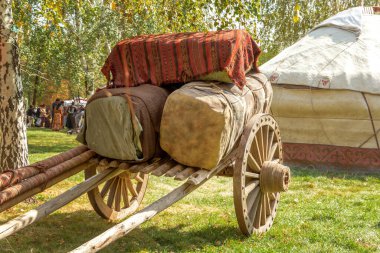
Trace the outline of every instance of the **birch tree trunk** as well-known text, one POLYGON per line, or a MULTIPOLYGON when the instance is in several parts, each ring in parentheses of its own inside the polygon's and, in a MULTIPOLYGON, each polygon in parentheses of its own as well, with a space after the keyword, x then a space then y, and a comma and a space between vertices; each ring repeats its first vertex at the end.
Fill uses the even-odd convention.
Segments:
POLYGON ((25 109, 24 105, 19 63, 18 49, 14 35, 11 30, 12 24, 12 0, 1 0, 0 3, 0 171, 7 169, 12 169, 27 165, 28 161, 27 157, 28 153, 26 134, 25 109))

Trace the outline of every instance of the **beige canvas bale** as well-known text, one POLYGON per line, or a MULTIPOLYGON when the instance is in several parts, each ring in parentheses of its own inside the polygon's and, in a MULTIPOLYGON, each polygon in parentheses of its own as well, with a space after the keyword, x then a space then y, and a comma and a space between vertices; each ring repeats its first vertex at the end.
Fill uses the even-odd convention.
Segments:
POLYGON ((249 118, 258 113, 263 112, 266 101, 266 97, 263 85, 270 85, 268 81, 264 84, 248 76, 246 85, 243 90, 232 84, 225 84, 213 82, 192 82, 185 85, 171 94, 168 98, 166 102, 161 123, 160 136, 160 142, 162 149, 166 151, 173 159, 185 165, 190 166, 211 169, 216 166, 223 157, 231 150, 243 131, 245 125, 249 118))

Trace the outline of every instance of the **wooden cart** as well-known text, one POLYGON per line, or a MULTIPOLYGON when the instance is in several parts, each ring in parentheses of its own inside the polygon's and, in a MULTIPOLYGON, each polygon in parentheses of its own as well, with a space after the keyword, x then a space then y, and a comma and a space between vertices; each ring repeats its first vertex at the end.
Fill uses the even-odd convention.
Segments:
MULTIPOLYGON (((66 192, 19 217, 0 226, 0 239, 4 238, 58 209, 87 192, 90 202, 94 209, 101 217, 111 220, 120 220, 132 214, 129 218, 111 228, 73 251, 74 252, 94 252, 106 246, 117 239, 125 235, 138 226, 184 197, 215 175, 233 177, 233 190, 235 210, 240 230, 246 235, 266 232, 272 225, 276 214, 280 193, 287 190, 290 177, 290 169, 282 164, 282 144, 278 125, 272 116, 265 114, 257 114, 249 121, 234 149, 212 170, 206 170, 184 166, 167 157, 155 158, 145 163, 139 164, 134 164, 102 157, 96 155, 49 180, 45 185, 36 187, 15 197, 0 205, 1 211, 14 205, 31 195, 35 194, 67 177, 85 169, 85 181, 77 185, 66 192), (156 176, 172 177, 176 180, 186 181, 185 183, 145 208, 134 214, 141 202, 147 188, 149 174, 156 176)), ((29 177, 18 183, 19 185, 33 177, 29 177)), ((57 165, 63 167, 64 162, 57 165)), ((14 183, 8 187, 15 187, 14 183)))

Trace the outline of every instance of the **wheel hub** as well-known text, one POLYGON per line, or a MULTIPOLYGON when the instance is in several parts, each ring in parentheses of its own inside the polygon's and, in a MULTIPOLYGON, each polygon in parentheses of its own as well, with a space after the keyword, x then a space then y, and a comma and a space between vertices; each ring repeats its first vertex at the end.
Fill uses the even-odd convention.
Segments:
POLYGON ((277 162, 271 161, 265 161, 262 166, 260 176, 260 186, 262 191, 268 193, 284 192, 288 190, 288 186, 290 179, 290 171, 289 167, 283 165, 277 162))

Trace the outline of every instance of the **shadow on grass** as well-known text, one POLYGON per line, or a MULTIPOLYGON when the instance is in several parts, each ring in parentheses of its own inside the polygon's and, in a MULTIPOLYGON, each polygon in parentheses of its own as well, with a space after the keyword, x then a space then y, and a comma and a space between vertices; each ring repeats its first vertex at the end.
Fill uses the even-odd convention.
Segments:
MULTIPOLYGON (((51 215, 5 239, 0 241, 0 246, 1 252, 66 252, 73 249, 90 240, 118 223, 110 223, 96 215, 94 211, 77 211, 72 213, 58 213, 51 215)), ((239 240, 244 240, 245 238, 235 226, 218 226, 218 224, 210 225, 204 224, 198 228, 191 227, 187 224, 179 224, 175 227, 167 228, 149 225, 149 220, 145 226, 137 228, 127 235, 106 247, 103 252, 136 252, 141 251, 156 252, 169 251, 179 252, 186 251, 186 252, 204 248, 208 246, 223 246, 223 242, 228 239, 239 240)), ((159 216, 152 219, 160 219, 159 216)))

